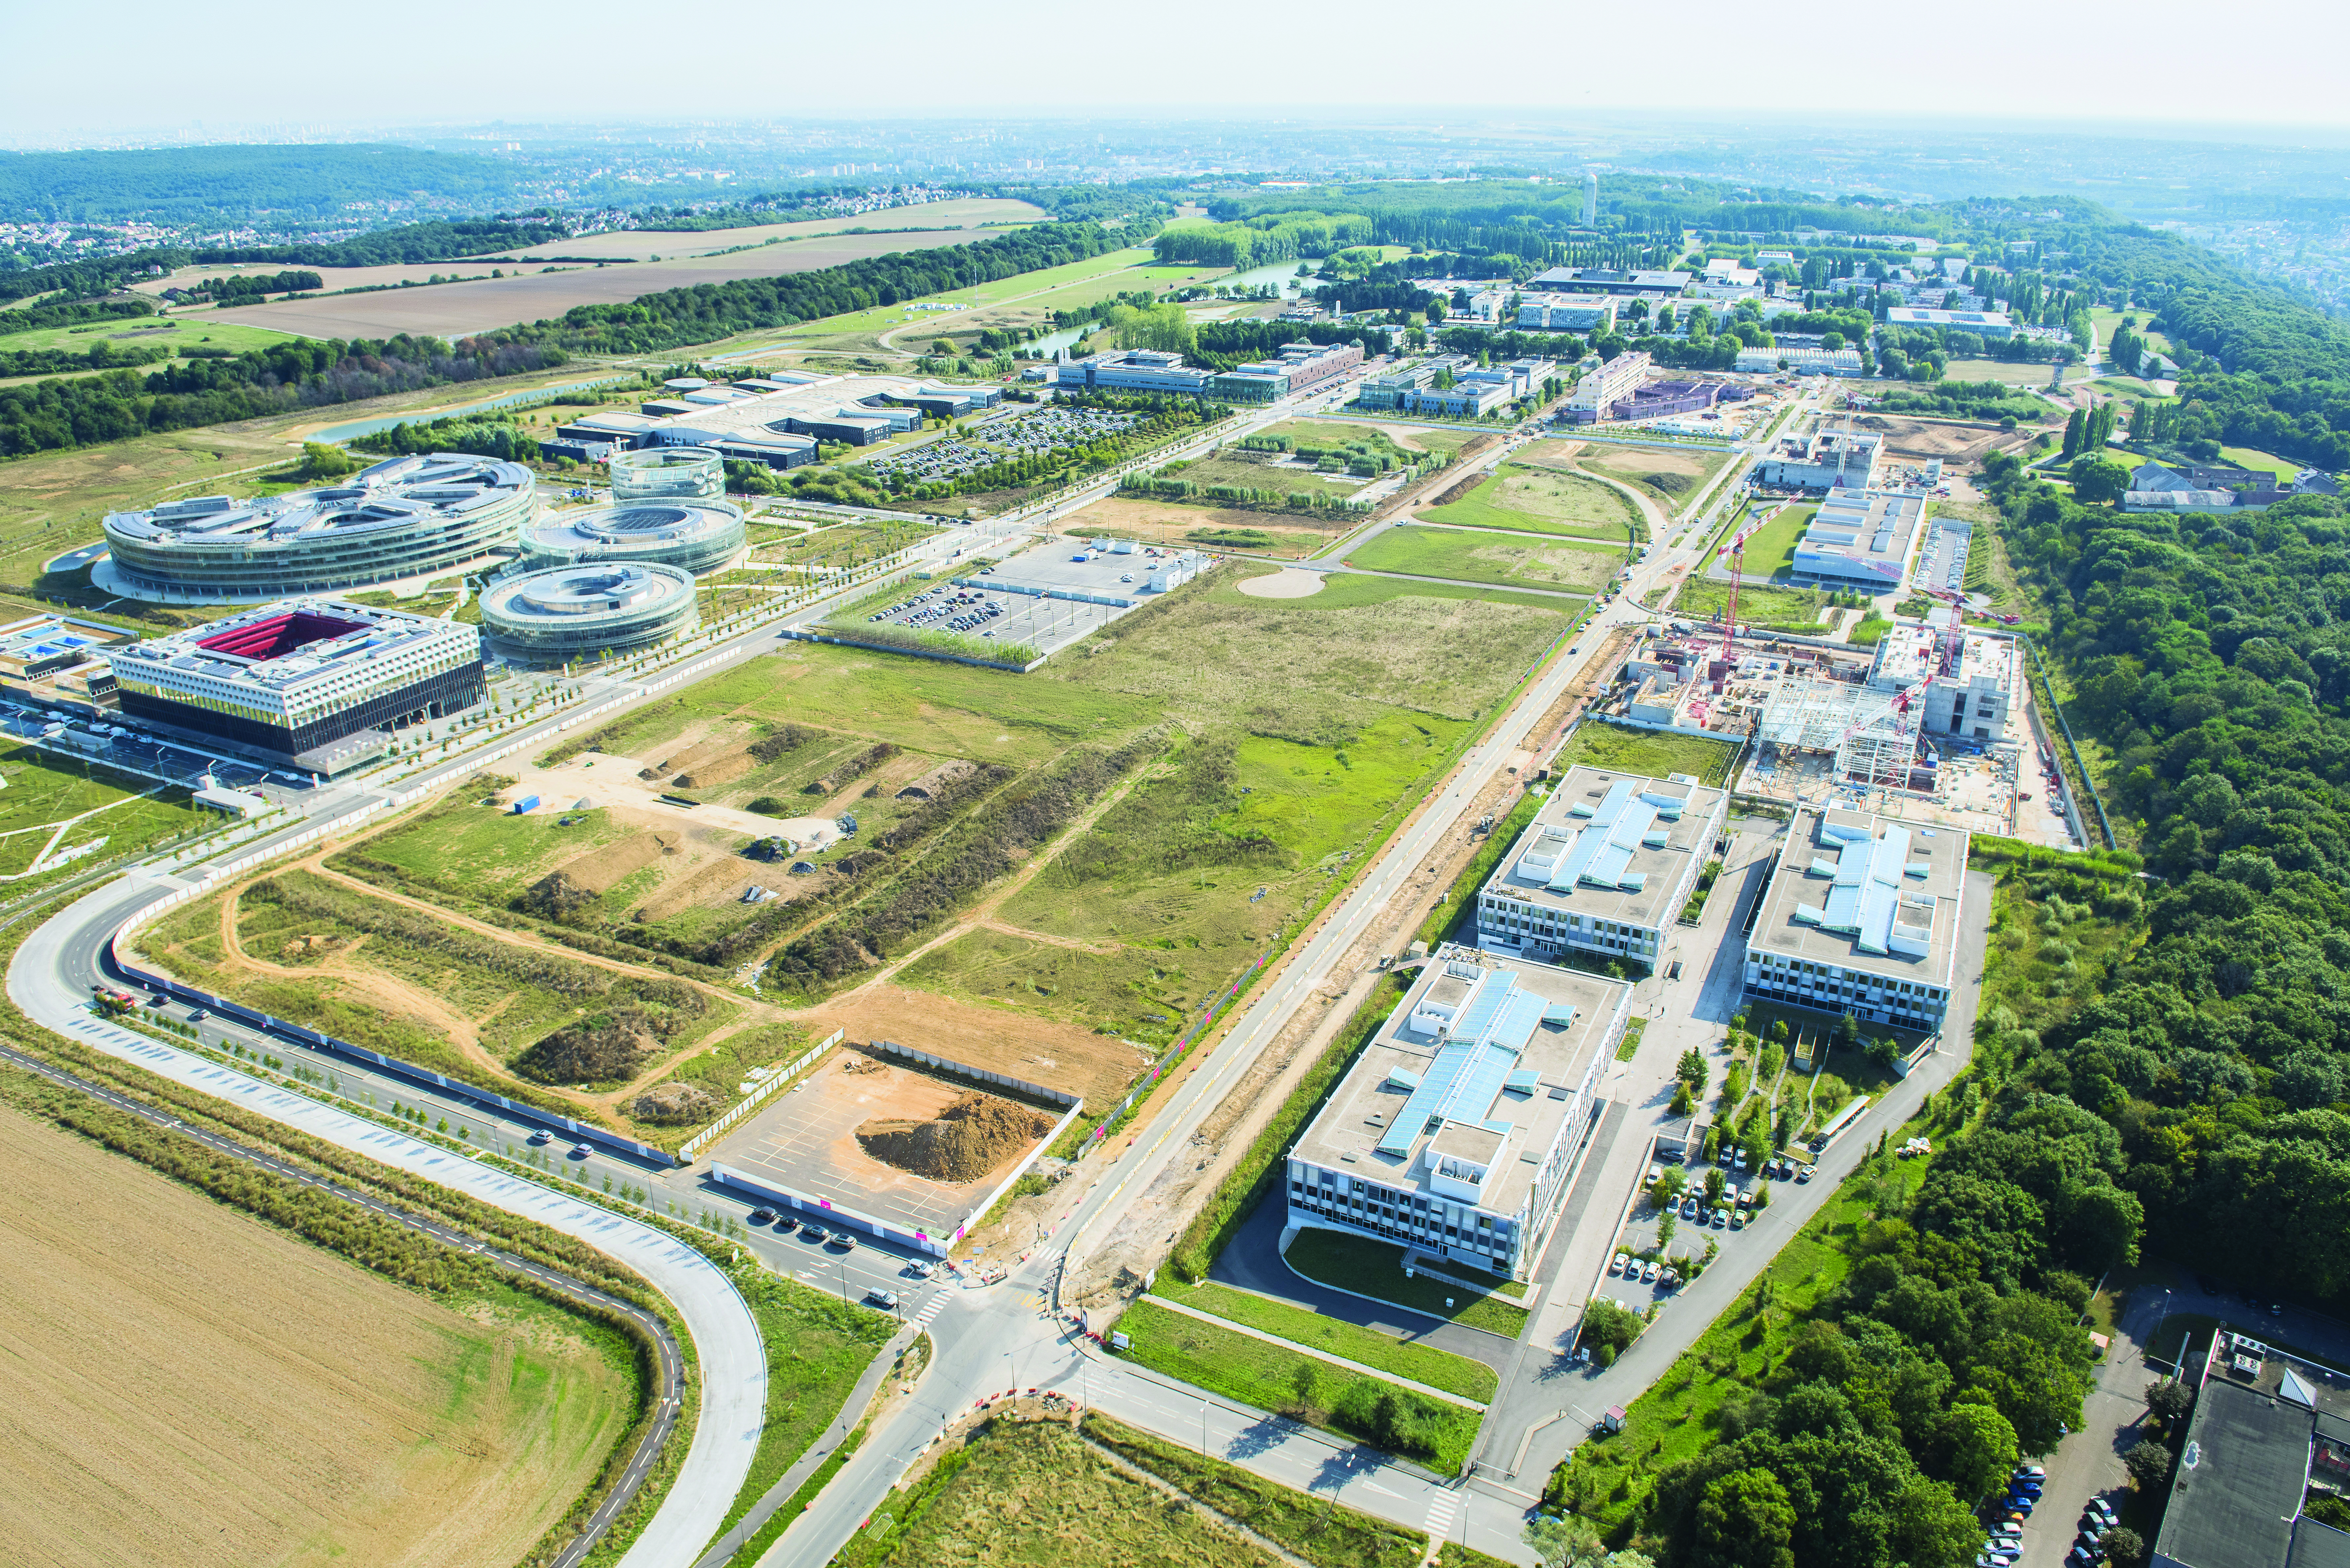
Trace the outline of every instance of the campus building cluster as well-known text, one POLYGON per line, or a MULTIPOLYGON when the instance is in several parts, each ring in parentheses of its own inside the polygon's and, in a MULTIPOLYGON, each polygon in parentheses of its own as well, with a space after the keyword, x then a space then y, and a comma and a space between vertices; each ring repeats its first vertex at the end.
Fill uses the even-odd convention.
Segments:
POLYGON ((484 568, 536 517, 536 477, 520 464, 460 453, 399 456, 365 469, 344 483, 241 502, 221 494, 169 502, 145 512, 110 514, 102 522, 109 555, 92 572, 96 584, 132 597, 190 602, 240 602, 327 592, 484 568))
POLYGON ((1480 893, 1476 911, 1477 942, 1488 950, 1546 960, 1572 954, 1653 967, 1667 929, 1678 919, 1721 831, 1729 794, 1682 775, 1660 781, 1580 764, 1568 770, 1480 893))
POLYGON ((1575 1157, 1594 1115, 1598 1075, 1613 1057, 1628 1019, 1632 987, 1593 974, 1446 946, 1427 965, 1294 1147, 1286 1164, 1288 1220, 1394 1242, 1411 1251, 1523 1281, 1528 1279, 1562 1210, 1575 1157))
POLYGON ((2230 465, 2182 463, 2174 466, 2145 462, 2133 469, 2121 504, 2125 510, 2204 513, 2260 509, 2298 494, 2339 494, 2339 481, 2319 469, 2303 470, 2288 479, 2267 470, 2250 470, 2230 465))
POLYGON ((480 634, 474 626, 325 597, 300 597, 242 612, 204 627, 104 650, 122 712, 215 744, 226 744, 282 765, 322 774, 337 774, 381 753, 395 730, 463 711, 482 701, 484 673, 480 634))
POLYGON ((1388 410, 1449 418, 1480 418, 1534 394, 1555 369, 1553 361, 1532 357, 1483 367, 1464 355, 1439 355, 1406 364, 1395 371, 1364 379, 1358 390, 1357 404, 1366 410, 1388 410))
POLYGON ((1798 491, 1865 490, 1876 485, 1883 454, 1883 439, 1877 434, 1822 428, 1807 434, 1784 435, 1776 441, 1756 466, 1756 483, 1765 489, 1798 491))
POLYGON ((1607 417, 1608 409, 1632 395, 1646 380, 1650 365, 1650 356, 1644 352, 1624 352, 1586 373, 1565 401, 1564 417, 1575 424, 1595 423, 1607 417))

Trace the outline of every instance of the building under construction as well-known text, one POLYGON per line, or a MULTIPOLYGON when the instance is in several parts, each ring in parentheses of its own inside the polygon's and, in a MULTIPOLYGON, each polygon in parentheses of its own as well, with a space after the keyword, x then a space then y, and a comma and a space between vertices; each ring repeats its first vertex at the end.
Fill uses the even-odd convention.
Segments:
POLYGON ((1794 666, 1775 684, 1754 726, 1759 766, 1773 770, 1783 753, 1810 753, 1833 760, 1825 771, 1835 782, 1934 794, 1946 751, 1954 738, 1985 747, 2003 742, 2013 681, 2012 642, 1950 624, 1904 625, 1885 635, 1865 672, 1849 666, 1794 666))

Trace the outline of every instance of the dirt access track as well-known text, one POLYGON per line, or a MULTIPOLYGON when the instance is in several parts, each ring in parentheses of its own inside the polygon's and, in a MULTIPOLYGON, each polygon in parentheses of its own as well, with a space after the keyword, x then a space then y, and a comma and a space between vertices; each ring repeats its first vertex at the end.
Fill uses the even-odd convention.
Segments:
POLYGON ((1939 458, 1949 464, 1979 462, 1986 452, 2004 440, 2013 440, 1994 424, 1926 420, 1861 412, 1852 419, 1856 429, 1883 434, 1887 456, 1918 461, 1939 458))

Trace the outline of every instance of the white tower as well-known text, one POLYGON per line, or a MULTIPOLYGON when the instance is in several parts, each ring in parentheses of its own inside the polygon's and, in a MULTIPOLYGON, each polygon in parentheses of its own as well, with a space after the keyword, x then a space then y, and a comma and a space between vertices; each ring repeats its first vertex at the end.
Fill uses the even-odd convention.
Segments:
POLYGON ((1596 227, 1597 207, 1598 183, 1596 172, 1587 171, 1584 182, 1581 224, 1586 228, 1596 227))

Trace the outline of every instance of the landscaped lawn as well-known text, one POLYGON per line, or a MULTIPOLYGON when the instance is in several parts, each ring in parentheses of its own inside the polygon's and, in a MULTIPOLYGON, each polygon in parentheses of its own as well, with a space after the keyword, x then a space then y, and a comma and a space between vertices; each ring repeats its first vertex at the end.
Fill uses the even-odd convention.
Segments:
POLYGON ((1482 1402, 1492 1400, 1498 1376, 1486 1364, 1429 1346, 1407 1343, 1394 1336, 1321 1314, 1210 1282, 1191 1286, 1172 1285, 1158 1293, 1167 1300, 1283 1338, 1310 1349, 1366 1365, 1482 1402))
POLYGON ((1775 576, 1791 569, 1795 549, 1817 508, 1813 506, 1788 506, 1749 537, 1744 556, 1747 576, 1775 576))
POLYGON ((1559 753, 1555 765, 1561 770, 1578 763, 1659 778, 1679 773, 1696 776, 1708 786, 1720 787, 1727 782, 1738 748, 1731 743, 1610 724, 1599 720, 1585 720, 1559 753))
MULTIPOLYGON (((1739 625, 1815 633, 1821 625, 1819 611, 1827 604, 1826 596, 1816 589, 1742 587, 1739 595, 1739 625)), ((1687 583, 1674 601, 1673 613, 1684 618, 1702 622, 1725 610, 1729 584, 1698 576, 1687 583)))
POLYGON ((1414 1408, 1428 1447, 1410 1456, 1448 1475, 1458 1470, 1476 1436, 1479 1413, 1355 1373, 1320 1358, 1274 1345, 1170 1311, 1146 1298, 1133 1303, 1117 1321, 1116 1330, 1130 1341, 1123 1355, 1164 1375, 1261 1409, 1291 1415, 1358 1440, 1381 1443, 1368 1413, 1373 1405, 1389 1398, 1414 1408))
POLYGON ((1603 587, 1625 564, 1622 549, 1600 545, 1565 542, 1547 544, 1458 529, 1422 528, 1399 524, 1347 549, 1347 562, 1362 569, 1586 594, 1603 587))
MULTIPOLYGON (((1395 1244, 1308 1226, 1300 1231, 1284 1256, 1290 1267, 1309 1279, 1515 1340, 1524 1328, 1528 1313, 1504 1300, 1500 1293, 1523 1293, 1523 1285, 1493 1277, 1484 1293, 1471 1284, 1419 1274, 1409 1279, 1402 1273, 1404 1249, 1395 1244)), ((1476 1277, 1470 1264, 1458 1263, 1453 1272, 1464 1282, 1476 1277)))
POLYGON ((1464 499, 1421 513, 1426 521, 1462 526, 1503 529, 1617 541, 1646 535, 1638 509, 1618 490, 1598 479, 1546 466, 1507 463, 1464 499))

